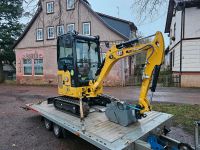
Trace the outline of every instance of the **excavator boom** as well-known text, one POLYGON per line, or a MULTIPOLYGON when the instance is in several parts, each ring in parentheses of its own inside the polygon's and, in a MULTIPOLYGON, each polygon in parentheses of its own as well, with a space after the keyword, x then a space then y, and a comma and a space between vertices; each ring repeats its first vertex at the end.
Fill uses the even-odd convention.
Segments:
MULTIPOLYGON (((146 51, 146 60, 143 75, 142 85, 141 87, 139 99, 139 104, 141 109, 140 113, 142 114, 147 111, 151 110, 151 108, 148 98, 147 100, 147 95, 154 70, 158 72, 154 75, 156 76, 159 72, 157 71, 160 66, 163 62, 164 58, 164 40, 161 32, 157 32, 154 36, 155 36, 154 40, 152 42, 145 44, 140 44, 139 39, 133 40, 117 45, 113 45, 110 50, 106 53, 106 57, 104 63, 104 64, 100 70, 99 76, 92 86, 93 91, 95 92, 102 83, 105 78, 112 68, 115 63, 121 59, 130 56, 146 51)), ((156 78, 154 78, 154 86, 151 88, 155 88, 156 85, 156 78)))

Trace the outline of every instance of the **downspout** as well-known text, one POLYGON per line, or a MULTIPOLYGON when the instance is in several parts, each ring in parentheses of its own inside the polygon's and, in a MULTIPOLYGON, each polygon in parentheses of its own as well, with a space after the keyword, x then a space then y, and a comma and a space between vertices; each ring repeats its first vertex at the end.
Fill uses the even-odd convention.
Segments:
POLYGON ((181 88, 182 76, 182 57, 183 43, 184 36, 185 24, 185 4, 184 4, 181 15, 181 30, 180 45, 180 67, 179 80, 179 84, 181 85, 179 85, 181 88))
POLYGON ((78 26, 78 30, 76 30, 80 33, 79 27, 80 29, 79 25, 80 27, 79 23, 80 17, 80 0, 78 0, 78 21, 77 22, 78 26))

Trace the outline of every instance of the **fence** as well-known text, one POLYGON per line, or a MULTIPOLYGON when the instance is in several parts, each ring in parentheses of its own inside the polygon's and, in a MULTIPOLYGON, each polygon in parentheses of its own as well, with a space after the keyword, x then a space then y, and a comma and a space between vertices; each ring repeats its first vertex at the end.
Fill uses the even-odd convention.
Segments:
MULTIPOLYGON (((165 75, 160 75, 158 80, 158 84, 161 86, 166 87, 178 87, 180 86, 179 77, 180 79, 179 75, 176 75, 169 74, 165 75)), ((142 76, 133 76, 129 77, 126 81, 126 86, 140 86, 142 82, 142 76)))
POLYGON ((179 81, 180 77, 179 75, 174 75, 170 74, 168 75, 160 75, 159 78, 158 82, 161 86, 168 87, 172 86, 175 87, 179 87, 180 85, 180 79, 179 81))

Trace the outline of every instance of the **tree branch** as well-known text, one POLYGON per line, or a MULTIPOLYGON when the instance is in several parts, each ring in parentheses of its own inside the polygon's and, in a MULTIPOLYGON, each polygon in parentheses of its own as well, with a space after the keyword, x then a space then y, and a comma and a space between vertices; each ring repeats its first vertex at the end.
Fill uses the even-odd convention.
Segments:
POLYGON ((151 21, 157 17, 158 17, 159 13, 157 13, 164 9, 167 9, 167 4, 168 0, 133 0, 133 3, 131 7, 136 15, 137 21, 138 19, 139 24, 143 23, 148 20, 149 21, 151 21))

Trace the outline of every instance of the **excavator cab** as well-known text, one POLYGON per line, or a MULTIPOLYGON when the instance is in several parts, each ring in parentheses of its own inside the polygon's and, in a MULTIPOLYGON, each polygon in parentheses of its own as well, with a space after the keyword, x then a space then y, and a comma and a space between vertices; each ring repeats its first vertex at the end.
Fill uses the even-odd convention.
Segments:
POLYGON ((67 88, 76 88, 80 87, 89 86, 89 82, 95 80, 96 80, 96 75, 95 75, 98 69, 101 64, 99 42, 99 37, 89 36, 80 35, 74 32, 68 32, 68 33, 59 37, 58 36, 57 45, 57 54, 58 72, 59 90, 61 95, 64 88, 65 91, 66 89, 66 85, 71 86, 67 88))

